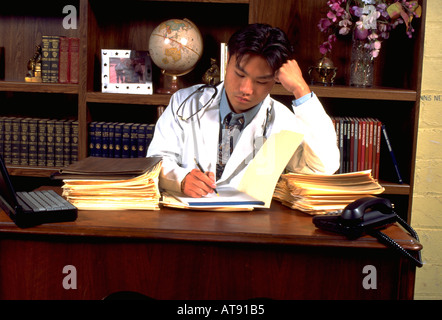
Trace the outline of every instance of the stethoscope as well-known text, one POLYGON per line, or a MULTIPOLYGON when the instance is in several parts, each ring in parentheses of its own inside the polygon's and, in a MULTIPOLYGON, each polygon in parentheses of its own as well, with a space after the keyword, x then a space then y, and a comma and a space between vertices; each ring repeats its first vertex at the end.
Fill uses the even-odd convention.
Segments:
MULTIPOLYGON (((202 110, 210 106, 214 100, 218 93, 217 87, 213 85, 206 84, 199 87, 183 100, 179 106, 176 112, 177 117, 181 120, 186 121, 192 118, 196 115, 202 110), (189 117, 184 117, 184 106, 191 97, 197 94, 201 97, 205 89, 213 90, 213 93, 211 97, 203 106, 193 113, 188 116, 189 117)), ((266 114, 266 118, 262 126, 263 134, 263 138, 265 139, 269 128, 271 123, 271 120, 273 105, 271 102, 270 105, 267 109, 266 114)))

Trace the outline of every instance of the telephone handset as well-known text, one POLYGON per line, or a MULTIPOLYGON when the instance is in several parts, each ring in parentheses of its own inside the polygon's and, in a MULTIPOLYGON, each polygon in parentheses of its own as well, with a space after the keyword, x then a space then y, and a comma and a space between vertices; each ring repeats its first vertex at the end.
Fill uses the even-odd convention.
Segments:
POLYGON ((368 234, 375 237, 381 242, 394 248, 415 262, 418 267, 422 267, 421 256, 420 250, 418 253, 418 260, 414 257, 392 239, 380 231, 380 229, 398 221, 418 242, 419 240, 417 233, 402 219, 395 212, 391 203, 388 199, 371 196, 358 199, 346 206, 341 213, 337 213, 314 216, 313 221, 316 227, 325 230, 343 234, 350 239, 356 239, 364 234, 368 234))

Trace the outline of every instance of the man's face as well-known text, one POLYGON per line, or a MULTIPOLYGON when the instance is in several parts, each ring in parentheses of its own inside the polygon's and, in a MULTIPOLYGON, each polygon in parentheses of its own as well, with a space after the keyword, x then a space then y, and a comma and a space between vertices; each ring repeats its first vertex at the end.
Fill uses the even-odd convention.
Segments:
POLYGON ((275 84, 274 73, 264 58, 256 55, 244 55, 238 67, 236 61, 236 56, 230 57, 226 68, 226 72, 224 84, 227 96, 230 106, 235 113, 241 113, 259 104, 270 92, 274 84, 275 84))

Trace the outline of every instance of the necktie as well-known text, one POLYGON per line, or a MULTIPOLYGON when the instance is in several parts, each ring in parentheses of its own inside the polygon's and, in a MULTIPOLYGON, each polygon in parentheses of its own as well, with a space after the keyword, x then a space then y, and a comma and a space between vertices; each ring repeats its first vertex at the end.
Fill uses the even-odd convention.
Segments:
POLYGON ((219 137, 218 160, 216 168, 216 179, 218 180, 221 176, 224 170, 225 166, 233 151, 235 144, 244 125, 244 115, 236 116, 235 117, 233 113, 229 113, 225 118, 222 125, 220 129, 219 137))

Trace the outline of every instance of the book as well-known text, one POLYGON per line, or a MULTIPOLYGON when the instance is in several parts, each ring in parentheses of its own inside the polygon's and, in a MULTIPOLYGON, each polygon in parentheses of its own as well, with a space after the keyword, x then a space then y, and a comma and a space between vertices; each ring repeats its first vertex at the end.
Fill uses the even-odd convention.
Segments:
POLYGON ((20 135, 21 137, 20 128, 20 118, 14 117, 12 119, 11 126, 12 130, 11 135, 12 136, 11 141, 11 164, 16 165, 20 165, 20 135))
POLYGON ((372 177, 371 170, 329 175, 289 173, 283 174, 277 184, 273 197, 274 199, 291 208, 299 210, 314 215, 319 214, 323 214, 344 209, 348 204, 360 198, 379 194, 383 193, 385 189, 372 177))
POLYGON ((61 170, 57 178, 63 180, 63 196, 80 210, 129 210, 133 209, 142 210, 159 210, 159 203, 161 195, 159 191, 158 182, 160 172, 162 164, 161 158, 156 157, 148 158, 116 158, 88 157, 66 167, 61 170))
POLYGON ((51 119, 47 121, 47 132, 46 139, 47 137, 46 144, 47 151, 46 158, 46 165, 49 167, 54 167, 55 165, 55 130, 56 120, 52 119, 51 119))
POLYGON ((55 146, 54 152, 55 166, 60 167, 64 166, 64 124, 65 120, 56 120, 55 122, 54 139, 55 143, 54 144, 54 148, 55 146))
POLYGON ((11 164, 12 160, 12 117, 5 117, 3 123, 4 121, 4 130, 3 151, 3 157, 6 164, 11 164))
POLYGON ((18 118, 19 123, 20 127, 19 132, 20 150, 19 151, 19 164, 25 166, 29 165, 29 118, 18 118))
POLYGON ((69 46, 70 39, 67 37, 60 37, 59 54, 59 82, 62 83, 69 83, 70 75, 70 68, 69 61, 70 59, 69 54, 69 50, 70 50, 69 46))
POLYGON ((76 84, 80 83, 79 82, 79 55, 80 39, 78 38, 71 38, 73 37, 69 38, 69 83, 76 84))
POLYGON ((29 132, 28 143, 29 141, 28 157, 29 165, 32 166, 38 166, 38 119, 34 118, 30 118, 29 121, 29 132))
POLYGON ((46 166, 47 164, 47 125, 48 119, 41 119, 37 120, 38 124, 37 123, 38 129, 37 150, 37 165, 40 166, 46 166))
POLYGON ((50 53, 49 49, 50 43, 50 36, 44 35, 42 37, 42 43, 41 47, 42 49, 41 62, 41 66, 42 82, 46 83, 50 82, 50 53))
POLYGON ((58 83, 59 81, 59 49, 60 37, 58 36, 50 36, 49 39, 49 61, 50 65, 49 72, 50 76, 49 78, 49 82, 54 83, 58 83))

